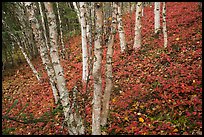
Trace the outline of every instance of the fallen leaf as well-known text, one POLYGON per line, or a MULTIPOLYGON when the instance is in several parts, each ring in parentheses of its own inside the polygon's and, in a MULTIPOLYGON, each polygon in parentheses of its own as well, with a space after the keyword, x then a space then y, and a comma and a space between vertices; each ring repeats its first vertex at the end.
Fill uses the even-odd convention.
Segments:
POLYGON ((139 121, 143 123, 144 121, 144 119, 140 117, 139 120, 139 121))
POLYGON ((129 121, 127 115, 124 119, 124 120, 129 121))
POLYGON ((179 131, 178 130, 176 127, 173 131, 174 133, 179 131))

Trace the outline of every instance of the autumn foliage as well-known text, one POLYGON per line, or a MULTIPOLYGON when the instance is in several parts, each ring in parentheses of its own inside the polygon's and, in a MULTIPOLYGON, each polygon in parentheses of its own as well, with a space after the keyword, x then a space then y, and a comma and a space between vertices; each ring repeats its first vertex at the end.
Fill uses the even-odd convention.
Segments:
MULTIPOLYGON (((144 15, 142 18, 142 45, 140 50, 135 52, 133 47, 134 30, 131 34, 131 26, 134 26, 135 18, 135 14, 132 14, 130 19, 129 14, 124 15, 123 19, 126 38, 128 48, 127 53, 120 54, 120 43, 118 33, 116 35, 113 57, 113 83, 114 85, 111 97, 110 108, 110 112, 108 120, 108 125, 101 131, 105 131, 109 134, 124 134, 147 135, 179 135, 200 134, 202 131, 202 13, 198 8, 198 3, 182 2, 167 2, 167 16, 168 44, 167 48, 163 48, 163 35, 161 32, 157 38, 154 34, 154 7, 148 6, 144 8, 144 15)), ((18 104, 7 114, 11 117, 15 117, 26 104, 28 105, 19 117, 22 119, 26 117, 29 119, 43 117, 47 122, 39 122, 25 124, 11 120, 2 119, 2 129, 4 134, 32 134, 36 135, 43 134, 68 134, 67 130, 62 128, 63 124, 63 113, 59 110, 55 113, 51 113, 59 106, 54 104, 53 96, 46 72, 39 57, 32 62, 45 80, 40 84, 35 77, 27 64, 23 64, 18 68, 14 70, 14 75, 5 77, 2 85, 3 89, 2 104, 2 116, 4 116, 15 100, 18 99, 18 104)), ((81 36, 76 36, 69 40, 66 46, 69 50, 69 60, 60 60, 63 67, 68 89, 70 92, 74 85, 78 85, 79 95, 79 104, 83 104, 82 97, 86 97, 86 106, 81 106, 86 113, 86 129, 87 134, 91 134, 91 112, 92 108, 91 103, 93 94, 92 77, 86 92, 82 88, 81 79, 82 75, 81 36)), ((105 60, 106 47, 104 46, 102 65, 103 88, 105 84, 105 60)))

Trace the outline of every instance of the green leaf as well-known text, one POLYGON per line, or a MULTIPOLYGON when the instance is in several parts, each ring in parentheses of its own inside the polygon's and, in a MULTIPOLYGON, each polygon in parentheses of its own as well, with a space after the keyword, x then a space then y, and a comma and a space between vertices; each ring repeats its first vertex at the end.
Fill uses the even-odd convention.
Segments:
POLYGON ((26 104, 20 111, 17 116, 18 116, 27 108, 28 104, 27 102, 26 104))
POLYGON ((18 101, 18 99, 16 99, 10 108, 7 110, 6 115, 12 110, 10 109, 12 109, 17 105, 18 101))

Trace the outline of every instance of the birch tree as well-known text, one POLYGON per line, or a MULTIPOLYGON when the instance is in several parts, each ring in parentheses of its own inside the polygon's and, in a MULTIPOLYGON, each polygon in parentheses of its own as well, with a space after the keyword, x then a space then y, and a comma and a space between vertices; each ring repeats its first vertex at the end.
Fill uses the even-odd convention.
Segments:
MULTIPOLYGON (((45 44, 43 36, 42 28, 40 30, 40 25, 36 17, 35 12, 36 10, 37 12, 37 8, 35 4, 30 2, 25 2, 25 6, 27 7, 27 10, 29 14, 29 19, 31 23, 31 28, 32 26, 34 36, 37 46, 39 49, 41 58, 47 72, 51 86, 52 89, 55 102, 56 105, 59 99, 58 92, 58 91, 56 87, 55 78, 55 76, 53 68, 50 60, 49 57, 47 46, 45 44)), ((41 19, 43 18, 41 15, 41 19)), ((41 10, 40 12, 42 12, 41 10)), ((43 31, 45 31, 44 29, 43 31)))
POLYGON ((16 9, 13 9, 17 12, 15 12, 16 16, 18 19, 20 23, 20 25, 19 25, 21 29, 23 37, 21 37, 21 38, 25 44, 25 48, 27 52, 30 59, 32 60, 33 57, 35 53, 35 50, 33 50, 35 45, 34 46, 34 41, 32 36, 32 34, 33 36, 32 31, 28 22, 28 18, 27 18, 25 9, 23 8, 25 8, 24 3, 20 2, 16 2, 15 5, 16 9))
POLYGON ((86 26, 87 30, 87 39, 89 40, 87 40, 89 44, 89 59, 92 60, 92 35, 93 37, 92 32, 92 23, 93 17, 92 19, 92 14, 94 14, 93 11, 91 4, 91 2, 88 2, 86 5, 86 14, 87 12, 86 16, 86 20, 87 28, 86 26))
POLYGON ((142 2, 137 2, 136 14, 135 29, 135 35, 133 48, 136 50, 140 49, 141 45, 141 16, 142 6, 142 2))
POLYGON ((121 51, 122 53, 127 49, 126 44, 125 36, 124 29, 122 21, 122 13, 121 6, 119 2, 115 3, 117 4, 118 18, 117 16, 118 25, 119 37, 120 41, 121 51))
POLYGON ((40 77, 38 73, 32 64, 26 53, 24 49, 19 43, 18 41, 18 44, 27 62, 35 75, 38 81, 40 81, 40 77))
POLYGON ((42 28, 42 30, 45 42, 46 47, 49 53, 50 46, 49 48, 50 43, 48 39, 48 36, 46 32, 48 31, 46 31, 47 29, 45 23, 43 12, 42 7, 40 2, 38 2, 37 6, 39 7, 39 11, 40 15, 41 16, 40 21, 42 28))
MULTIPOLYGON (((18 40, 18 45, 26 60, 34 74, 39 82, 40 82, 40 76, 38 72, 36 70, 31 62, 31 59, 29 59, 33 57, 29 56, 29 52, 25 52, 27 51, 26 49, 26 45, 27 47, 29 43, 28 42, 26 36, 29 37, 30 35, 30 30, 25 30, 29 28, 25 26, 25 22, 28 21, 23 18, 24 16, 25 18, 24 9, 23 11, 22 6, 21 4, 23 3, 13 3, 11 8, 13 8, 14 14, 15 17, 10 17, 14 19, 16 18, 16 20, 15 20, 17 24, 14 24, 15 27, 19 28, 19 30, 20 30, 18 34, 14 33, 13 32, 13 28, 9 28, 11 27, 5 22, 7 21, 3 20, 2 19, 3 25, 5 25, 9 32, 11 32, 10 35, 16 42, 16 44, 18 40), (21 35, 21 37, 17 37, 17 35, 21 35)), ((30 42, 31 45, 34 42, 30 42)))
POLYGON ((162 11, 163 15, 162 13, 163 17, 163 27, 164 41, 164 46, 166 49, 167 45, 167 31, 166 18, 166 4, 167 3, 163 2, 163 6, 162 11))
POLYGON ((10 27, 8 26, 4 20, 2 20, 3 24, 4 26, 5 24, 5 26, 8 30, 8 32, 13 39, 14 39, 21 50, 21 51, 23 54, 25 58, 31 69, 36 77, 39 82, 40 80, 40 75, 39 74, 34 67, 29 58, 24 49, 21 45, 21 43, 18 37, 17 37, 12 33, 10 32, 12 32, 10 27))
POLYGON ((155 34, 158 34, 160 30, 160 2, 155 2, 154 5, 154 24, 155 34))
POLYGON ((62 50, 62 58, 65 59, 66 57, 66 51, 63 37, 62 28, 62 23, 59 9, 59 5, 57 1, 56 4, 56 6, 58 15, 59 25, 60 34, 58 35, 60 35, 60 39, 62 50))
POLYGON ((82 71, 82 81, 85 82, 87 81, 88 73, 88 56, 87 47, 87 43, 86 34, 87 36, 86 29, 86 21, 85 19, 86 15, 85 2, 79 2, 80 8, 78 8, 76 2, 73 3, 73 4, 77 13, 79 21, 81 26, 81 30, 82 44, 82 61, 83 63, 82 68, 83 66, 82 71))
POLYGON ((81 23, 81 27, 82 43, 82 56, 83 68, 82 77, 82 81, 87 81, 88 73, 88 58, 87 47, 86 30, 86 21, 85 16, 86 18, 86 13, 85 2, 80 2, 80 11, 81 23))
POLYGON ((63 69, 61 65, 60 66, 60 61, 58 52, 57 37, 57 30, 56 21, 52 5, 52 3, 48 2, 44 2, 47 17, 49 25, 50 39, 50 53, 51 59, 55 73, 56 76, 57 84, 60 96, 61 104, 62 104, 65 117, 65 121, 67 122, 69 134, 72 135, 84 134, 84 128, 81 117, 78 113, 75 113, 71 107, 71 104, 68 91, 66 86, 66 82, 65 82, 63 69))
POLYGON ((92 120, 92 135, 100 135, 101 133, 100 125, 101 117, 101 99, 102 85, 101 70, 102 52, 101 40, 102 26, 103 21, 102 18, 102 3, 98 2, 99 3, 95 3, 96 21, 96 26, 95 39, 94 46, 94 56, 93 73, 94 88, 93 103, 92 120))
POLYGON ((113 51, 113 47, 115 35, 116 29, 116 13, 117 7, 114 5, 113 5, 112 20, 111 32, 110 41, 109 41, 107 46, 106 63, 106 84, 104 93, 102 103, 104 104, 102 104, 101 121, 101 125, 104 126, 107 124, 107 120, 109 109, 109 104, 111 92, 113 86, 112 77, 113 77, 112 72, 112 63, 113 51))

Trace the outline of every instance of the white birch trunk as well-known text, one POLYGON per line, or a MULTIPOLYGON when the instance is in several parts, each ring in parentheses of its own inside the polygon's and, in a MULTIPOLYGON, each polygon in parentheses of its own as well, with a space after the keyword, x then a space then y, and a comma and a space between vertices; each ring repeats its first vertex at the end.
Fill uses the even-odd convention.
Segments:
POLYGON ((38 73, 32 64, 30 60, 24 50, 22 46, 19 44, 19 46, 27 62, 35 75, 38 81, 40 81, 40 77, 38 73))
MULTIPOLYGON (((89 7, 88 3, 85 3, 85 7, 86 17, 85 16, 86 22, 86 31, 87 35, 86 35, 89 40, 90 40, 91 32, 91 23, 90 22, 91 18, 90 14, 91 15, 89 8, 89 7)), ((89 43, 90 43, 90 42, 89 41, 89 43)))
POLYGON ((66 51, 63 37, 62 28, 62 23, 60 15, 58 2, 56 2, 57 11, 58 15, 59 23, 60 27, 59 25, 60 31, 60 38, 62 49, 62 58, 65 59, 66 55, 66 51))
MULTIPOLYGON (((92 52, 93 54, 92 49, 93 51, 92 44, 92 39, 93 41, 92 35, 93 37, 92 32, 92 25, 93 27, 92 23, 92 19, 93 21, 92 16, 92 10, 94 10, 90 8, 92 8, 91 6, 91 2, 90 2, 86 4, 86 13, 88 14, 86 14, 87 30, 87 39, 89 47, 88 50, 88 58, 89 56, 88 61, 88 68, 89 66, 88 71, 88 76, 89 76, 91 75, 92 71, 91 71, 93 66, 92 63, 93 65, 92 61, 93 63, 92 58, 92 52)), ((86 78, 89 79, 88 77, 86 78)))
POLYGON ((107 120, 109 109, 109 105, 110 97, 113 85, 112 80, 112 63, 113 51, 113 47, 115 35, 114 31, 115 33, 116 29, 116 13, 114 12, 117 7, 113 6, 113 10, 112 14, 113 20, 112 20, 111 37, 110 42, 109 42, 107 47, 108 49, 107 48, 106 63, 106 85, 103 97, 103 101, 101 116, 101 125, 104 126, 107 124, 107 120))
POLYGON ((142 16, 144 16, 144 3, 142 1, 142 16))
POLYGON ((118 14, 117 20, 118 22, 118 26, 119 36, 120 42, 121 50, 122 54, 126 49, 126 43, 124 30, 122 20, 122 15, 121 6, 119 2, 118 2, 117 6, 118 14))
POLYGON ((131 2, 131 12, 135 12, 135 9, 136 5, 134 1, 132 4, 131 2))
MULTIPOLYGON (((29 58, 24 49, 21 45, 17 38, 16 37, 13 33, 10 33, 10 34, 14 39, 14 41, 15 39, 20 48, 26 60, 33 72, 39 82, 41 81, 40 78, 40 76, 37 71, 34 67, 29 58)), ((9 26, 6 24, 4 20, 2 20, 3 24, 7 26, 5 27, 9 29, 9 32, 11 30, 9 26)), ((17 13, 17 15, 20 15, 20 13, 17 13)), ((21 18, 19 17, 18 17, 19 19, 21 18)), ((22 27, 20 24, 21 28, 22 28, 22 27)), ((22 38, 23 40, 25 39, 23 38, 22 38)), ((17 12, 19 12, 18 10, 17 12)))
POLYGON ((77 13, 78 18, 80 25, 81 23, 80 12, 78 6, 77 8, 77 3, 75 2, 73 2, 73 7, 74 5, 75 10, 77 13))
POLYGON ((154 7, 154 21, 155 25, 154 23, 155 30, 155 34, 157 34, 159 32, 160 28, 160 2, 155 2, 154 7))
POLYGON ((135 35, 133 48, 136 50, 140 49, 141 45, 141 14, 142 6, 142 2, 137 2, 136 14, 135 29, 135 35))
MULTIPOLYGON (((36 42, 36 44, 39 49, 42 61, 45 66, 45 68, 47 72, 51 86, 52 89, 55 102, 56 105, 59 99, 58 92, 58 91, 56 87, 55 80, 55 76, 54 71, 52 67, 52 65, 50 61, 48 51, 46 46, 43 40, 42 33, 42 31, 40 29, 40 25, 37 19, 36 19, 34 11, 38 10, 37 9, 37 8, 34 4, 34 3, 29 2, 25 2, 25 6, 27 7, 27 10, 29 14, 29 19, 31 23, 31 26, 33 30, 34 38, 36 42)), ((42 16, 41 18, 43 18, 42 16)))
POLYGON ((86 11, 85 6, 85 2, 80 2, 80 12, 81 28, 82 44, 82 57, 83 67, 82 72, 83 70, 82 75, 82 81, 85 82, 87 81, 88 73, 88 58, 87 47, 86 30, 86 22, 85 17, 86 11))
POLYGON ((67 122, 69 134, 72 135, 84 134, 84 128, 81 117, 75 113, 73 111, 70 107, 71 104, 68 91, 66 86, 66 82, 65 82, 63 69, 60 64, 60 61, 58 53, 57 36, 57 29, 56 22, 53 9, 52 7, 52 3, 48 2, 44 2, 45 6, 46 11, 47 10, 46 14, 48 19, 49 24, 50 40, 51 47, 50 50, 51 59, 53 64, 55 73, 57 80, 58 89, 60 94, 60 97, 64 112, 65 117, 65 121, 67 122))
POLYGON ((23 38, 25 43, 25 48, 27 52, 28 54, 29 52, 28 57, 32 60, 33 57, 32 56, 33 54, 31 50, 31 47, 35 45, 34 44, 32 40, 33 40, 31 35, 32 35, 31 31, 31 27, 30 29, 28 22, 27 24, 28 20, 28 18, 27 18, 25 9, 24 8, 24 4, 23 2, 17 3, 16 1, 16 6, 18 11, 16 11, 17 17, 19 20, 21 24, 20 27, 23 32, 23 36, 24 34, 23 38))
POLYGON ((163 16, 163 27, 164 41, 164 46, 166 49, 167 45, 167 31, 166 18, 166 4, 167 3, 163 2, 163 10, 162 8, 163 16))
POLYGON ((93 104, 92 121, 92 135, 101 135, 100 123, 101 117, 101 103, 102 85, 101 70, 102 52, 101 40, 102 26, 103 21, 102 18, 102 3, 97 3, 95 4, 96 18, 96 24, 95 41, 94 46, 95 44, 94 51, 94 55, 95 55, 93 67, 93 73, 94 89, 93 104))
POLYGON ((86 14, 85 2, 79 2, 80 6, 80 8, 77 7, 77 3, 75 2, 73 2, 74 7, 77 13, 79 22, 81 26, 81 30, 82 42, 82 61, 83 63, 82 68, 83 66, 82 71, 82 82, 86 82, 87 81, 88 73, 88 56, 87 47, 87 43, 86 34, 87 36, 86 30, 87 32, 86 27, 85 13, 86 14))
POLYGON ((46 46, 48 51, 49 51, 50 48, 49 47, 48 40, 46 32, 45 23, 44 19, 43 15, 44 17, 42 9, 41 4, 42 3, 38 2, 40 13, 42 25, 43 34, 44 36, 46 46))

